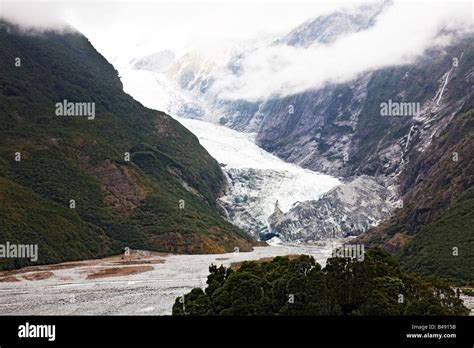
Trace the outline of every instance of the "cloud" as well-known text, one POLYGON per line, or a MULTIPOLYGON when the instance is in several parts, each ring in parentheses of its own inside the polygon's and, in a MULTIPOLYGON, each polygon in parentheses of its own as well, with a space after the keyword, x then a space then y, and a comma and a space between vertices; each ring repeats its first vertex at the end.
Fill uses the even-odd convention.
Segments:
POLYGON ((316 44, 306 48, 293 47, 285 45, 275 45, 260 48, 245 55, 240 64, 242 74, 234 75, 227 69, 221 69, 216 75, 216 81, 211 90, 222 99, 240 99, 255 101, 277 96, 282 97, 321 87, 326 83, 338 83, 347 82, 368 71, 385 67, 412 63, 429 48, 437 46, 441 47, 451 43, 454 33, 473 33, 472 6, 471 2, 416 3, 396 2, 378 16, 375 25, 366 30, 348 34, 327 45, 316 44), (439 34, 444 29, 443 34, 439 34))
POLYGON ((32 1, 28 2, 15 2, 0 0, 0 18, 17 25, 24 31, 31 32, 35 32, 49 30, 58 30, 56 31, 73 30, 64 19, 66 10, 62 4, 55 2, 32 1))
POLYGON ((89 0, 18 0, 0 0, 0 17, 20 25, 25 30, 33 30, 63 29, 66 21, 88 37, 97 49, 111 61, 118 59, 124 62, 163 50, 171 50, 179 56, 200 47, 216 49, 224 42, 250 40, 264 36, 280 35, 308 18, 308 13, 315 15, 329 12, 340 5, 339 0, 332 2, 321 0, 103 0, 99 1, 89 0))
POLYGON ((67 0, 57 1, 20 1, 0 0, 0 17, 19 24, 26 30, 42 31, 48 29, 64 30, 68 22, 84 33, 105 57, 118 66, 129 64, 131 60, 159 51, 169 49, 180 55, 199 48, 214 60, 231 42, 253 42, 241 59, 241 76, 233 75, 225 66, 217 67, 213 75, 215 82, 210 91, 224 99, 242 99, 254 101, 274 96, 285 96, 320 87, 329 82, 347 82, 370 70, 390 66, 412 63, 430 47, 447 45, 452 39, 451 35, 438 36, 441 29, 472 32, 472 2, 405 2, 397 1, 380 15, 375 25, 367 30, 342 36, 332 44, 299 48, 282 45, 267 45, 262 38, 280 37, 307 18, 329 13, 340 8, 350 9, 361 4, 344 1, 290 0, 182 0, 132 1, 128 2, 104 0, 100 2, 67 0))

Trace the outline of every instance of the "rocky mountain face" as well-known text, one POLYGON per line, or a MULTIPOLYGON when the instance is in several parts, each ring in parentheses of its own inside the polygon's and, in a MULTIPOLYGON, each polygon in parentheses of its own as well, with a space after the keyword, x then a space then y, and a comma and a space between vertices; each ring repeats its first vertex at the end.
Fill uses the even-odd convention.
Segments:
POLYGON ((400 258, 405 267, 429 275, 434 274, 452 279, 462 283, 474 281, 472 269, 474 269, 474 241, 472 229, 474 221, 474 132, 474 112, 472 98, 470 102, 450 121, 442 132, 434 136, 430 145, 424 149, 414 152, 404 171, 400 176, 400 188, 404 204, 390 219, 360 236, 357 241, 367 244, 380 244, 400 258))
POLYGON ((442 51, 431 51, 414 65, 389 68, 367 73, 349 84, 327 86, 320 90, 308 92, 274 101, 262 122, 258 131, 257 141, 260 146, 286 160, 314 170, 344 176, 365 174, 370 175, 388 175, 397 173, 405 163, 406 155, 413 147, 425 148, 430 142, 431 136, 443 130, 448 122, 466 103, 470 97, 468 87, 471 81, 472 65, 472 38, 464 40, 442 51), (381 104, 390 101, 402 103, 419 103, 420 111, 419 115, 386 117, 381 115, 381 104), (458 60, 458 67, 453 66, 454 57, 458 60), (458 89, 465 90, 468 94, 460 94, 458 89))
MULTIPOLYGON (((79 33, 61 33, 23 34, 13 25, 0 21, 0 123, 0 223, 0 244, 38 244, 38 263, 49 263, 99 257, 123 252, 124 247, 182 253, 215 253, 231 251, 237 246, 242 251, 251 250, 254 241, 250 236, 221 217, 216 199, 224 189, 225 179, 219 165, 200 144, 195 136, 173 119, 164 113, 145 108, 124 92, 116 70, 95 50, 87 39, 79 33), (64 114, 58 113, 57 104, 66 101, 73 106, 64 114), (93 105, 94 114, 84 114, 85 106, 93 105)), ((4 259, 0 260, 0 268, 13 268, 29 264, 29 259, 4 259)))
MULTIPOLYGON (((307 168, 339 176, 350 176, 348 153, 351 136, 366 96, 370 75, 353 85, 342 86, 330 86, 319 91, 312 91, 288 98, 267 100, 262 102, 232 101, 216 98, 210 91, 218 67, 223 65, 235 73, 239 74, 241 51, 230 49, 221 53, 217 59, 205 58, 197 52, 192 52, 177 60, 165 74, 186 97, 172 98, 176 102, 172 113, 183 117, 196 118, 227 126, 239 131, 257 133, 256 141, 259 146, 287 161, 299 164, 307 168), (320 147, 324 147, 327 153, 321 154, 320 147), (327 114, 331 112, 338 113, 334 116, 327 114)), ((237 173, 229 170, 231 195, 222 197, 221 202, 228 213, 230 221, 240 226, 244 226, 253 234, 261 238, 277 235, 284 240, 307 240, 356 234, 389 216, 394 207, 393 184, 387 180, 381 180, 387 185, 384 190, 374 188, 368 176, 365 180, 350 179, 351 185, 348 190, 358 189, 362 192, 372 192, 374 196, 371 217, 360 217, 348 223, 346 207, 340 202, 334 205, 334 223, 326 225, 320 224, 325 204, 314 206, 314 202, 297 202, 290 211, 285 211, 285 222, 265 221, 263 210, 259 205, 260 197, 248 197, 238 192, 240 187, 248 185, 265 185, 262 180, 255 180, 259 176, 258 171, 246 171, 241 169, 237 173), (299 211, 307 211, 308 204, 314 214, 306 214, 306 219, 301 219, 299 211), (377 204, 390 193, 391 200, 386 204, 377 204), (305 229, 311 232, 299 233, 295 229, 301 232, 305 229)), ((314 43, 328 43, 347 33, 366 29, 371 26, 387 3, 362 7, 352 14, 338 12, 306 22, 275 43, 306 47, 314 43)), ((246 51, 253 50, 247 46, 246 51)))

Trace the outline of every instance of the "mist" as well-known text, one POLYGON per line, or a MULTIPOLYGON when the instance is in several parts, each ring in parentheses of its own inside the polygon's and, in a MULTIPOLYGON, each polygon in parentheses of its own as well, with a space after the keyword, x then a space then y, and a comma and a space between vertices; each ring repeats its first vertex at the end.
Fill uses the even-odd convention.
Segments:
POLYGON ((255 101, 271 97, 282 97, 321 87, 327 83, 340 83, 347 82, 369 71, 391 66, 396 66, 413 63, 430 48, 442 48, 460 36, 473 33, 472 8, 471 3, 416 3, 396 2, 377 17, 376 25, 366 30, 345 35, 331 44, 314 44, 307 48, 294 47, 285 45, 273 45, 260 48, 245 55, 241 62, 241 74, 235 76, 227 69, 220 69, 212 90, 222 99, 240 99, 255 101))
POLYGON ((172 50, 178 57, 194 51, 205 52, 211 60, 225 52, 228 45, 244 48, 240 63, 241 73, 237 76, 228 69, 226 61, 217 62, 213 73, 214 83, 210 91, 220 99, 257 101, 272 97, 282 97, 322 87, 327 83, 340 83, 347 82, 369 71, 386 67, 413 63, 429 49, 435 47, 444 47, 460 36, 473 33, 472 12, 472 2, 418 2, 394 1, 377 17, 375 25, 364 31, 346 34, 330 44, 314 44, 306 48, 268 44, 283 36, 304 21, 342 9, 349 10, 368 2, 280 1, 207 1, 203 2, 183 1, 170 2, 163 0, 154 2, 142 1, 129 2, 113 1, 91 2, 87 1, 77 2, 70 1, 0 2, 0 17, 19 25, 25 32, 41 32, 47 30, 69 31, 76 28, 85 35, 100 52, 114 65, 127 64, 134 59, 163 50, 172 50), (245 50, 246 42, 252 42, 252 48, 245 50))

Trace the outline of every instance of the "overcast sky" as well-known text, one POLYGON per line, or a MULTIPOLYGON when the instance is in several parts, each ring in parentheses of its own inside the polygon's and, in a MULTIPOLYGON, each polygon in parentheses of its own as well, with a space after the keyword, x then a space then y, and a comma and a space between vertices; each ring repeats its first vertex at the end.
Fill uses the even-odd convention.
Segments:
POLYGON ((352 6, 349 1, 263 0, 171 0, 137 1, 43 1, 27 2, 3 0, 3 12, 6 17, 29 27, 59 27, 62 22, 66 21, 84 33, 100 51, 110 58, 119 55, 139 56, 167 49, 179 55, 197 47, 208 46, 216 46, 228 40, 249 40, 284 33, 307 19, 343 6, 352 6))
MULTIPOLYGON (((212 55, 230 42, 240 42, 281 36, 308 19, 340 9, 350 10, 362 3, 352 1, 282 0, 212 0, 200 1, 182 0, 121 2, 117 1, 59 1, 11 2, 0 0, 0 15, 28 27, 43 28, 59 28, 65 20, 86 35, 97 49, 110 61, 117 65, 162 50, 171 50, 179 56, 191 50, 204 47, 212 55)), ((452 35, 438 37, 440 30, 447 28, 459 32, 473 31, 473 7, 471 1, 421 1, 413 2, 398 0, 378 18, 376 25, 368 30, 346 35, 330 45, 315 45, 308 48, 263 45, 245 56, 242 61, 243 75, 236 78, 224 70, 216 71, 217 81, 213 90, 224 98, 256 100, 275 95, 283 96, 319 87, 326 82, 345 82, 371 69, 411 63, 432 46, 442 47, 452 42, 452 35)))

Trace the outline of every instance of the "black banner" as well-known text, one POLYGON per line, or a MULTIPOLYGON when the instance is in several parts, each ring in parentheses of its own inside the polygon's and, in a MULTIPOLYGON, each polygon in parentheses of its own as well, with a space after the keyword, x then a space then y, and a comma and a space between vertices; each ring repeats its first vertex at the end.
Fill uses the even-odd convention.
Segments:
POLYGON ((400 345, 427 346, 446 345, 452 347, 474 347, 474 317, 204 317, 98 316, 2 316, 0 320, 0 348, 35 346, 82 346, 129 345, 133 347, 150 345, 155 346, 170 346, 183 345, 187 346, 212 345, 226 346, 231 345, 285 345, 290 346, 341 345, 345 346, 364 345, 400 345))

